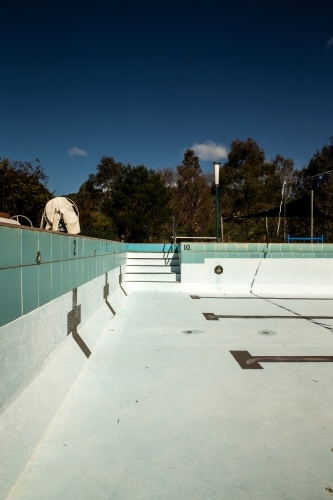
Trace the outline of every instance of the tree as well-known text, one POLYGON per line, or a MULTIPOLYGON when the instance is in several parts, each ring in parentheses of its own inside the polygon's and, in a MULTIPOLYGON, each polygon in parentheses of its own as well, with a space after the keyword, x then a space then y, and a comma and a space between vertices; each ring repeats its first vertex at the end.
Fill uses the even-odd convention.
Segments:
POLYGON ((18 161, 13 161, 7 158, 4 158, 0 160, 0 177, 1 189, 3 182, 4 192, 4 203, 1 203, 3 212, 8 212, 11 216, 16 215, 23 215, 29 218, 34 226, 39 227, 42 215, 46 203, 55 195, 46 188, 48 177, 37 158, 37 165, 33 165, 34 162, 18 161))
POLYGON ((157 173, 152 170, 148 170, 144 165, 134 167, 129 165, 122 166, 109 187, 109 195, 105 196, 102 207, 102 212, 113 220, 117 229, 119 238, 123 233, 127 241, 132 242, 136 242, 155 241, 160 234, 163 227, 170 218, 171 214, 169 205, 170 201, 170 194, 157 173))
POLYGON ((199 162, 199 158, 195 155, 193 150, 187 149, 184 154, 182 165, 177 166, 177 174, 174 180, 174 185, 171 190, 172 194, 171 208, 176 217, 177 221, 178 231, 189 234, 202 235, 211 229, 209 225, 214 223, 214 198, 211 191, 212 181, 212 175, 202 172, 199 162))
MULTIPOLYGON (((294 198, 299 198, 305 195, 309 195, 312 189, 314 193, 314 202, 318 208, 328 215, 333 216, 332 200, 333 198, 333 172, 329 172, 333 170, 333 135, 329 140, 328 144, 324 144, 321 150, 317 150, 306 167, 295 173, 295 181, 292 194, 294 198)), ((333 236, 333 225, 332 221, 323 219, 316 219, 314 222, 314 233, 321 234, 325 233, 326 240, 331 240, 333 236)), ((288 229, 295 234, 302 234, 309 235, 309 218, 296 221, 288 221, 288 229)))
MULTIPOLYGON (((293 174, 293 160, 284 158, 280 155, 276 155, 272 160, 267 160, 264 151, 251 137, 245 141, 237 140, 232 141, 227 161, 220 171, 220 205, 224 217, 240 216, 263 211, 278 206, 281 201, 281 195, 283 180, 293 174)), ((247 219, 240 219, 229 224, 229 229, 233 234, 233 239, 258 241, 265 237, 265 228, 264 221, 247 219)))

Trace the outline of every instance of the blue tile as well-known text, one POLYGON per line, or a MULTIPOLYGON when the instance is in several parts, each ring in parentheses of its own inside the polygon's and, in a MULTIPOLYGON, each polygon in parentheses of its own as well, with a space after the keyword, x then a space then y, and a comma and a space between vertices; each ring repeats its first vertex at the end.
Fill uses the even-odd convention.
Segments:
POLYGON ((52 261, 55 262, 60 262, 62 257, 62 235, 52 234, 52 261))
POLYGON ((291 245, 290 243, 291 251, 291 252, 295 253, 299 253, 302 252, 302 246, 299 242, 299 244, 293 243, 291 245))
POLYGON ((77 260, 71 260, 70 263, 70 286, 72 290, 78 286, 77 271, 77 260))
POLYGON ((324 245, 319 243, 317 243, 313 245, 313 251, 316 253, 323 253, 324 251, 324 245))
POLYGON ((313 253, 313 244, 309 243, 307 244, 302 244, 302 252, 305 253, 313 253))
MULTIPOLYGON (((215 252, 215 248, 214 243, 206 243, 204 244, 205 252, 211 253, 209 252, 215 252)), ((183 251, 183 246, 182 249, 183 251)))
POLYGON ((316 259, 319 258, 325 258, 325 255, 327 254, 323 253, 315 253, 315 257, 316 259))
POLYGON ((268 249, 270 253, 280 253, 281 251, 281 244, 278 244, 274 243, 276 244, 272 243, 274 244, 269 244, 269 249, 268 249))
POLYGON ((47 263, 51 262, 52 237, 52 234, 48 233, 40 232, 39 235, 39 250, 41 254, 41 263, 47 263))
POLYGON ((83 271, 83 265, 84 259, 79 259, 75 262, 77 262, 77 286, 80 286, 84 284, 83 271))
POLYGON ((228 257, 228 253, 223 251, 217 251, 219 252, 209 253, 205 253, 205 258, 226 258, 228 257))
POLYGON ((0 268, 16 267, 21 265, 21 234, 22 230, 19 228, 14 228, 10 227, 0 226, 0 268))
POLYGON ((62 268, 62 273, 61 271, 62 279, 62 294, 64 294, 70 291, 71 290, 70 277, 70 261, 69 260, 61 262, 62 268))
POLYGON ((262 256, 262 254, 257 252, 250 252, 249 256, 251 257, 249 258, 261 258, 262 256))
POLYGON ((205 258, 204 253, 205 252, 195 252, 193 255, 193 262, 196 263, 204 263, 205 258))
POLYGON ((290 258, 294 258, 294 254, 290 252, 284 252, 283 254, 282 252, 282 257, 283 259, 290 258))
POLYGON ((82 261, 82 279, 83 283, 87 283, 88 282, 90 278, 88 277, 90 276, 89 269, 89 259, 85 258, 82 261))
POLYGON ((33 310, 38 308, 38 282, 39 266, 36 265, 32 266, 22 267, 22 292, 23 310, 23 314, 26 314, 33 310))
POLYGON ((237 245, 234 243, 228 243, 226 246, 226 250, 228 253, 232 253, 237 252, 237 245))
POLYGON ((259 243, 248 243, 248 251, 254 253, 256 253, 261 250, 262 246, 263 245, 258 244, 259 243), (259 245, 260 245, 260 249, 259 246, 259 245))
POLYGON ((31 265, 36 265, 36 254, 39 248, 38 237, 38 231, 26 230, 22 229, 22 266, 31 265))
POLYGON ((93 271, 94 257, 89 257, 91 258, 87 259, 89 269, 88 271, 89 281, 90 281, 94 278, 93 271))
POLYGON ((18 318, 21 314, 21 268, 17 268, 11 269, 0 270, 0 327, 18 318))
POLYGON ((236 246, 236 250, 237 252, 241 252, 243 253, 248 252, 248 244, 244 243, 237 243, 236 246))
POLYGON ((51 301, 52 299, 52 289, 51 272, 51 268, 52 264, 47 263, 45 264, 38 265, 39 269, 39 307, 51 301))
POLYGON ((291 244, 286 243, 282 243, 281 246, 281 252, 284 253, 290 252, 292 251, 291 248, 291 244))
POLYGON ((61 266, 61 262, 53 262, 51 270, 52 274, 51 289, 51 294, 52 300, 61 296, 62 294, 62 279, 61 266))
POLYGON ((62 261, 67 260, 72 257, 72 251, 70 254, 70 237, 66 235, 61 235, 62 241, 62 252, 61 257, 62 261))
POLYGON ((193 263, 193 253, 191 252, 183 252, 182 255, 182 263, 185 264, 189 263, 193 263))
POLYGON ((238 252, 228 252, 227 254, 228 258, 238 258, 239 256, 238 252))
POLYGON ((197 252, 204 252, 205 250, 205 248, 204 243, 196 243, 192 246, 194 246, 194 251, 197 252))
POLYGON ((223 243, 214 243, 214 246, 215 252, 225 252, 226 250, 226 248, 227 244, 223 243))

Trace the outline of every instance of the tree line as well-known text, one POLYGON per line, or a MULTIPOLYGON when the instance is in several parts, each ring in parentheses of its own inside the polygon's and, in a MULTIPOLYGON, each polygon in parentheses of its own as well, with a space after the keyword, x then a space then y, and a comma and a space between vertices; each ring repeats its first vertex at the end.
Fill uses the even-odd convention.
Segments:
MULTIPOLYGON (((192 236, 215 236, 215 189, 213 175, 202 170, 199 159, 190 148, 184 152, 182 163, 174 168, 167 168, 157 171, 148 168, 143 165, 134 166, 116 161, 110 156, 102 157, 94 173, 90 174, 77 193, 67 194, 78 206, 80 213, 81 234, 89 236, 133 242, 171 242, 172 230, 172 214, 177 220, 177 235, 192 236)), ((315 204, 325 213, 333 217, 333 174, 323 174, 333 168, 333 136, 328 143, 315 152, 308 165, 300 169, 295 169, 294 161, 279 154, 269 159, 253 138, 232 141, 227 159, 220 169, 219 202, 219 214, 224 220, 224 241, 264 241, 267 237, 264 219, 236 219, 239 217, 275 208, 281 204, 282 187, 284 182, 287 202, 298 199, 314 190, 315 204)), ((39 161, 35 165, 31 162, 14 162, 5 158, 0 161, 0 189, 4 188, 5 196, 2 200, 2 210, 12 215, 20 213, 29 217, 35 226, 39 225, 40 218, 46 202, 55 195, 47 189, 47 177, 39 161)), ((287 218, 287 233, 300 236, 309 236, 309 218, 287 218)), ((325 233, 326 241, 333 241, 333 225, 331 220, 315 219, 315 233, 325 233)), ((271 219, 269 223, 269 241, 282 241, 282 234, 277 235, 277 219, 271 219)))

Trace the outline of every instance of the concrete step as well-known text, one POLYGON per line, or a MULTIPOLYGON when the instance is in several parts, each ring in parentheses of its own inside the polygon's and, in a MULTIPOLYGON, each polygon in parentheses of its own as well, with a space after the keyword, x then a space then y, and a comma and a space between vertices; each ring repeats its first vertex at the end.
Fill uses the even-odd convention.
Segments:
POLYGON ((178 265, 146 265, 142 263, 139 265, 133 265, 130 261, 126 266, 126 274, 131 273, 180 273, 180 266, 178 265))
POLYGON ((180 281, 180 274, 176 273, 126 273, 125 282, 175 282, 180 281))
POLYGON ((180 282, 128 282, 127 286, 128 290, 133 291, 155 291, 176 292, 180 293, 182 284, 180 282))
POLYGON ((178 253, 156 252, 128 252, 127 254, 127 258, 129 259, 134 258, 156 259, 171 260, 180 258, 178 253))
POLYGON ((127 258, 127 265, 138 265, 157 266, 161 266, 159 267, 168 266, 179 266, 179 259, 177 258, 170 259, 150 258, 127 258))

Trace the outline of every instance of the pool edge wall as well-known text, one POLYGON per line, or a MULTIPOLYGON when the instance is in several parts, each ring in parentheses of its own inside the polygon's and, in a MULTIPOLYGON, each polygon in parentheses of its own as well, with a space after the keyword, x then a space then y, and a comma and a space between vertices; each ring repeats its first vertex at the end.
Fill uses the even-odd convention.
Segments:
POLYGON ((127 289, 122 279, 126 266, 126 244, 122 243, 44 231, 0 224, 0 287, 2 291, 0 299, 0 376, 2 389, 0 395, 0 466, 1 480, 0 499, 6 498, 74 383, 98 340, 126 297, 127 289), (38 261, 38 252, 42 260, 38 261))
POLYGON ((225 293, 233 294, 237 293, 278 294, 333 295, 333 244, 284 244, 244 243, 182 243, 180 248, 181 262, 181 278, 180 291, 198 293, 198 292, 225 293), (215 272, 217 266, 221 266, 222 270, 221 275, 215 272))

